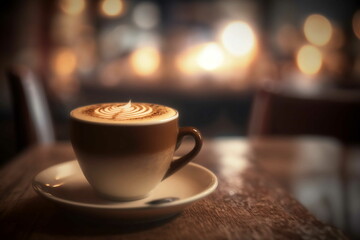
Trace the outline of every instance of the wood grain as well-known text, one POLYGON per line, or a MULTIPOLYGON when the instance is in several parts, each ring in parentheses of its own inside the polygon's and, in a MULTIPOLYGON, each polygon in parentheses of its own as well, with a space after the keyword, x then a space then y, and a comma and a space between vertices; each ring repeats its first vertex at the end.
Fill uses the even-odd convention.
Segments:
POLYGON ((246 154, 246 150, 241 150, 242 145, 239 141, 239 151, 229 151, 226 146, 226 141, 220 140, 206 140, 204 146, 196 161, 212 170, 218 176, 219 182, 218 189, 210 196, 193 204, 176 217, 169 220, 147 224, 121 224, 114 222, 105 222, 79 216, 37 196, 31 186, 32 178, 40 171, 54 164, 75 159, 71 147, 68 143, 59 143, 55 145, 33 147, 14 159, 0 170, 0 234, 3 239, 146 239, 172 239, 176 240, 189 239, 346 239, 342 232, 335 228, 321 222, 309 213, 304 207, 281 188, 264 172, 260 170, 246 154))

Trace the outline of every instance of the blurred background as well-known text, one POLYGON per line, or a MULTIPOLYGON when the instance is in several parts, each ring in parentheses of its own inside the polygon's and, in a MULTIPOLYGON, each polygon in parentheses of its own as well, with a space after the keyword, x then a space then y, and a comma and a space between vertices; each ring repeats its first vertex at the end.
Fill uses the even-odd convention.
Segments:
POLYGON ((34 74, 44 88, 54 126, 56 140, 68 140, 68 113, 75 107, 88 104, 119 101, 153 102, 170 106, 180 110, 180 125, 194 125, 207 137, 218 136, 246 136, 266 134, 285 135, 313 134, 332 137, 341 144, 358 144, 360 137, 360 9, 359 1, 345 0, 251 0, 224 1, 216 0, 189 1, 170 0, 166 1, 136 0, 52 0, 10 1, 0 0, 0 156, 2 164, 15 155, 19 149, 16 140, 14 104, 11 86, 7 73, 14 66, 24 66, 34 74))
POLYGON ((316 95, 321 89, 358 89, 360 82, 360 9, 357 1, 344 0, 340 3, 334 0, 312 1, 283 0, 229 1, 140 1, 110 0, 93 1, 83 0, 29 0, 0 1, 0 46, 1 50, 0 59, 0 114, 1 132, 0 139, 1 159, 10 158, 16 149, 13 128, 13 116, 9 86, 4 73, 11 65, 24 65, 33 70, 44 87, 48 98, 58 140, 68 140, 67 122, 69 110, 80 105, 112 101, 142 101, 159 103, 177 108, 181 113, 181 125, 196 125, 206 136, 221 135, 244 135, 248 133, 251 109, 256 90, 267 85, 280 82, 306 95, 316 95))

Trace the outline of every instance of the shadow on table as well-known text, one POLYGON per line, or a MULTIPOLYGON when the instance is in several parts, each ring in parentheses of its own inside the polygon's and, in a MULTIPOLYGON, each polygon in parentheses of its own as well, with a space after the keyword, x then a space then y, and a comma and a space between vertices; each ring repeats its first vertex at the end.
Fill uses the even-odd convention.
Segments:
MULTIPOLYGON (((13 210, 8 213, 4 212, 0 222, 1 229, 0 232, 0 236, 9 237, 12 239, 18 239, 29 238, 32 233, 31 237, 36 237, 36 235, 42 235, 61 236, 65 235, 86 236, 124 234, 143 231, 163 225, 175 219, 179 215, 156 221, 143 223, 133 222, 126 222, 114 220, 93 218, 75 213, 67 209, 61 208, 37 196, 17 203, 13 210), (21 233, 16 229, 22 229, 21 233), (19 235, 14 236, 15 232, 19 235)), ((9 238, 2 238, 5 239, 11 239, 9 238)))

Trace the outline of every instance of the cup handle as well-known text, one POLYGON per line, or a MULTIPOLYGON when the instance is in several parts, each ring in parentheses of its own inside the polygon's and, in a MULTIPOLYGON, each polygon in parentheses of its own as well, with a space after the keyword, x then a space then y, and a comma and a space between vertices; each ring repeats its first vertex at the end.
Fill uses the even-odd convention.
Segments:
POLYGON ((182 142, 182 139, 186 136, 191 136, 195 139, 195 144, 192 150, 188 153, 178 159, 171 162, 170 166, 163 179, 161 180, 163 180, 170 176, 183 167, 195 157, 199 152, 202 146, 203 140, 202 142, 202 137, 200 133, 196 128, 192 127, 180 127, 177 139, 176 148, 177 149, 179 148, 182 142))

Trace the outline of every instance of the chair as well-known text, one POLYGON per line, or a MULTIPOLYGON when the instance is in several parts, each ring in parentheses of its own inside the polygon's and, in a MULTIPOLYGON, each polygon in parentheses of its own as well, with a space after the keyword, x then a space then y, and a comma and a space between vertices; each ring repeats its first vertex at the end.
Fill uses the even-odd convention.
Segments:
POLYGON ((333 137, 339 140, 343 143, 360 143, 360 92, 356 91, 333 91, 321 93, 318 95, 304 95, 300 93, 292 92, 285 89, 271 89, 263 88, 256 93, 251 116, 249 131, 250 136, 296 135, 315 135, 333 137))
MULTIPOLYGON (((333 141, 334 145, 338 142, 344 144, 359 144, 360 140, 360 92, 357 90, 325 90, 316 94, 306 94, 280 87, 261 88, 255 95, 250 122, 249 131, 249 136, 260 140, 264 137, 285 136, 313 135, 324 137, 330 137, 334 140, 322 138, 329 142, 333 141), (334 141, 336 139, 340 141, 334 141)), ((322 167, 336 169, 338 170, 328 175, 322 173, 318 175, 311 174, 315 166, 319 166, 319 160, 315 157, 329 153, 329 147, 325 148, 315 156, 310 147, 320 148, 312 142, 307 151, 304 150, 296 152, 303 158, 299 158, 299 162, 306 162, 302 165, 309 168, 297 179, 292 179, 283 182, 294 184, 292 188, 297 189, 298 197, 305 199, 302 204, 311 206, 311 201, 305 204, 306 196, 313 200, 320 199, 319 202, 323 204, 323 212, 312 212, 317 216, 324 215, 324 210, 328 214, 332 213, 334 216, 328 216, 331 220, 333 224, 337 223, 339 227, 348 227, 351 220, 350 215, 354 210, 349 203, 350 199, 349 180, 350 174, 349 170, 348 153, 344 150, 339 150, 337 154, 331 151, 326 163, 322 167), (323 179, 326 183, 325 186, 331 185, 331 187, 325 187, 319 184, 323 179), (309 195, 309 192, 318 193, 309 195), (335 185, 334 180, 339 179, 335 185)), ((277 167, 268 163, 266 165, 275 168, 277 167)), ((277 152, 272 147, 271 152, 277 152)), ((292 149, 282 149, 286 152, 292 149)))
POLYGON ((48 104, 44 89, 42 84, 33 72, 28 68, 24 66, 16 66, 10 68, 7 72, 7 79, 9 84, 12 100, 12 107, 14 116, 17 151, 20 151, 34 144, 49 144, 55 141, 54 129, 51 118, 48 104))

